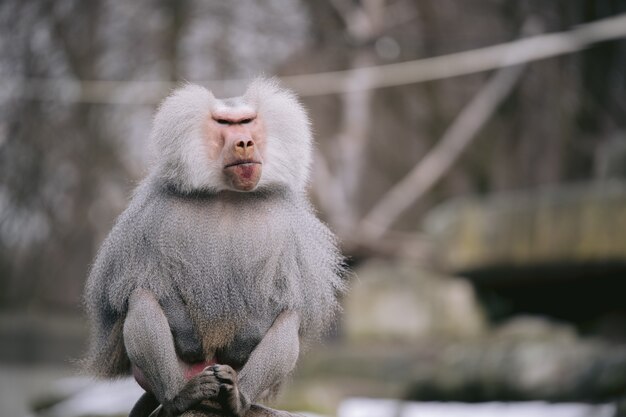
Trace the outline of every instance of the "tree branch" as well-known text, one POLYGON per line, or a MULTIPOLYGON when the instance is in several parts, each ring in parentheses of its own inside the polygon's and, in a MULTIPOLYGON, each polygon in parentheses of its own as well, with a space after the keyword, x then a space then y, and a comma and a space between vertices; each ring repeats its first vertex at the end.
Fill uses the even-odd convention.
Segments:
MULTIPOLYGON (((367 240, 379 240, 404 211, 417 201, 437 183, 451 167, 476 136, 478 132, 491 117, 502 102, 510 93, 519 80, 526 65, 506 67, 511 60, 516 60, 518 51, 511 51, 509 56, 501 63, 504 67, 498 71, 460 113, 438 143, 404 178, 385 194, 363 219, 358 230, 361 237, 367 240)), ((535 25, 530 19, 524 26, 523 32, 531 30, 535 25)))
MULTIPOLYGON (((626 13, 576 27, 568 31, 531 37, 507 43, 441 56, 385 65, 340 71, 282 77, 283 83, 293 89, 301 96, 315 96, 395 86, 437 80, 501 68, 504 57, 512 56, 507 65, 516 65, 580 51, 596 43, 626 37, 626 13), (346 79, 356 76, 362 72, 370 82, 357 85, 346 83, 346 79)), ((13 77, 0 80, 0 97, 16 97, 25 99, 99 103, 154 104, 161 100, 180 82, 144 81, 121 81, 50 79, 13 77)), ((232 79, 226 80, 195 81, 201 84, 216 87, 216 91, 228 94, 241 88, 250 79, 232 79)))

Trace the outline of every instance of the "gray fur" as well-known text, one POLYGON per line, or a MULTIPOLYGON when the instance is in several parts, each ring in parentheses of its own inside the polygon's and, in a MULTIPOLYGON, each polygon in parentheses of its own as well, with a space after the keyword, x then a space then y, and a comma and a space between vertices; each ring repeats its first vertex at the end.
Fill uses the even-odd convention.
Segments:
MULTIPOLYGON (((166 346, 180 357, 200 354, 209 359, 215 354, 242 369, 242 385, 253 401, 260 394, 255 386, 264 389, 277 382, 292 369, 298 354, 298 340, 288 340, 293 325, 304 342, 315 339, 327 328, 338 310, 337 296, 343 289, 341 260, 333 235, 316 217, 305 195, 311 140, 306 114, 293 95, 269 81, 255 81, 241 100, 219 101, 201 87, 188 85, 168 98, 155 118, 154 138, 158 156, 152 172, 138 187, 127 210, 121 215, 100 249, 87 283, 85 298, 92 329, 87 365, 96 374, 110 377, 129 373, 130 366, 128 352, 134 354, 146 344, 158 343, 158 335, 142 334, 138 342, 131 337, 151 320, 169 325, 166 346), (257 189, 244 193, 230 191, 216 178, 219 174, 209 161, 203 168, 196 156, 184 152, 202 152, 197 136, 201 119, 194 111, 202 112, 233 103, 254 107, 266 121, 268 134, 267 162, 257 189), (131 296, 137 290, 147 292, 164 314, 140 304, 131 323, 125 325, 131 296), (268 358, 286 363, 265 363, 275 369, 252 369, 268 358), (280 313, 288 311, 294 319, 277 319, 280 313), (171 126, 165 126, 169 114, 171 126)), ((175 390, 180 388, 180 375, 168 375, 175 390)), ((166 389, 154 393, 160 401, 173 394, 166 389)), ((169 366, 176 362, 168 352, 169 366)), ((154 368, 145 371, 156 373, 165 371, 154 368)), ((138 361, 149 363, 150 357, 138 361)))
POLYGON ((185 384, 184 376, 177 363, 170 359, 176 357, 174 342, 167 320, 160 305, 149 291, 142 289, 136 289, 128 301, 129 307, 124 323, 123 334, 126 351, 132 363, 142 369, 147 379, 159 383, 152 384, 156 398, 165 401, 173 400, 185 384), (158 367, 153 365, 159 363, 158 367))

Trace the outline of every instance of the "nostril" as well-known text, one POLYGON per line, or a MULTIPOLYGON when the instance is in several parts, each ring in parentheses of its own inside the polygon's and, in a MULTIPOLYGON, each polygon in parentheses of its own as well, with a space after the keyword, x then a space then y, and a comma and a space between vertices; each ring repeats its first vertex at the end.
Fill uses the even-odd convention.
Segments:
POLYGON ((246 146, 248 147, 252 147, 254 146, 254 142, 250 140, 250 141, 247 142, 246 146))
POLYGON ((240 141, 238 142, 237 142, 235 146, 240 148, 244 148, 246 147, 246 143, 245 145, 244 141, 240 141))

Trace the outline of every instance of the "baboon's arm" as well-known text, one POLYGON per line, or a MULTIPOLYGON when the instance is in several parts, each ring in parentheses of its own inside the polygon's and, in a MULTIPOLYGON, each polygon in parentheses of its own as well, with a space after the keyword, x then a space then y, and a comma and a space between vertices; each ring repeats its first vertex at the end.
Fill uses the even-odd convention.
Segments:
POLYGON ((157 399, 163 406, 159 416, 166 417, 178 415, 204 400, 216 398, 220 390, 221 383, 217 378, 213 369, 207 368, 188 380, 185 379, 183 369, 176 353, 173 337, 166 317, 159 303, 150 291, 142 289, 136 289, 130 297, 128 311, 124 326, 124 342, 130 360, 134 367, 138 368, 140 379, 144 380, 146 387, 157 399))
POLYGON ((300 319, 298 313, 289 310, 281 312, 261 341, 253 351, 239 374, 239 389, 251 402, 255 402, 261 394, 290 373, 295 366, 299 353, 299 333, 300 319))
POLYGON ((173 337, 166 317, 159 303, 150 291, 143 289, 137 289, 131 295, 123 330, 125 347, 131 363, 141 371, 156 398, 162 403, 173 400, 185 384, 185 379, 176 354, 173 337))

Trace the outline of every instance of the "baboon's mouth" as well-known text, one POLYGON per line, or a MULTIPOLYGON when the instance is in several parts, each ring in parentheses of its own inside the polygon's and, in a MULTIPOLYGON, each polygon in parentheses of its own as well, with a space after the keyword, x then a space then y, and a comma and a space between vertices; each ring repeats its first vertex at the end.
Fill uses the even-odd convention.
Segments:
POLYGON ((224 166, 224 170, 225 169, 236 166, 243 165, 249 165, 256 164, 261 165, 261 162, 253 160, 249 159, 251 160, 239 160, 228 164, 224 166))

